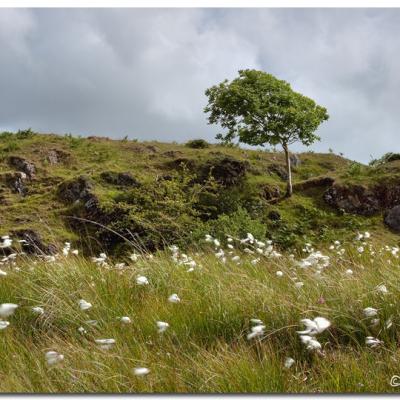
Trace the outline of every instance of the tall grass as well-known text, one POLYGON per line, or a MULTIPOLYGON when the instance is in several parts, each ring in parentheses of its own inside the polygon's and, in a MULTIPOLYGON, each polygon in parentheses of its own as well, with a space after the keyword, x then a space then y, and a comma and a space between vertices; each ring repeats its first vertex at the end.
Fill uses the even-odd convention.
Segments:
POLYGON ((108 267, 101 267, 89 260, 75 256, 61 257, 53 263, 20 257, 15 264, 1 267, 9 274, 1 277, 0 303, 16 303, 20 306, 9 319, 10 325, 0 332, 0 392, 207 392, 397 392, 396 388, 389 385, 391 375, 400 374, 398 347, 400 318, 400 264, 398 259, 386 250, 375 249, 375 256, 371 255, 372 248, 360 255, 352 244, 342 257, 331 251, 331 264, 318 275, 313 268, 301 270, 292 258, 285 255, 279 258, 262 258, 256 266, 250 262, 255 257, 235 250, 242 260, 239 265, 229 259, 224 263, 217 259, 212 249, 192 254, 198 265, 192 272, 172 260, 169 252, 161 253, 151 258, 144 256, 122 269, 115 268, 110 261, 108 267), (323 346, 321 352, 309 352, 303 346, 296 331, 302 329, 301 319, 322 316, 332 321, 332 327, 317 337, 323 346), (266 326, 265 336, 249 341, 245 338, 251 327, 251 318, 260 318, 266 326), (64 354, 64 361, 52 366, 47 365, 44 356, 49 349, 64 354), (378 309, 379 322, 375 327, 363 313, 365 306, 378 309), (114 338, 117 342, 110 350, 102 350, 94 341, 102 338, 114 338), (371 349, 365 345, 365 336, 374 336, 384 341, 384 345, 371 349), (139 365, 151 369, 147 376, 135 376, 131 370, 139 365), (160 320, 168 322, 170 326, 163 334, 158 333, 155 322, 160 320), (82 298, 94 305, 87 311, 80 310, 78 302, 82 298), (137 275, 145 275, 150 283, 146 286, 138 286, 136 280, 137 275), (176 292, 182 300, 177 304, 168 303, 168 297, 176 292), (292 357, 297 362, 289 369, 284 368, 285 357, 292 357), (33 306, 42 306, 46 312, 38 316, 31 311, 33 306), (383 294, 375 289, 379 284, 385 284, 389 293, 383 294), (132 324, 124 324, 118 320, 122 316, 130 316, 132 324), (294 287, 297 281, 305 282, 302 288, 294 287), (392 327, 386 328, 387 319, 393 319, 392 327), (77 330, 82 326, 88 331, 84 335, 77 330), (87 320, 98 320, 97 326, 89 324, 87 320), (283 272, 282 278, 275 275, 278 270, 283 272), (344 273, 351 267, 354 275, 344 273))

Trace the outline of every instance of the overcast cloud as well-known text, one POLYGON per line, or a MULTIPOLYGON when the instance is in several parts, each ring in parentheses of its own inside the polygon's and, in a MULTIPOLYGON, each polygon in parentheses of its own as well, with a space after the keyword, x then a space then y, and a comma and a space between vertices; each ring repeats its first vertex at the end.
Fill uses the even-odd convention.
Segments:
POLYGON ((314 151, 326 151, 331 148, 350 158, 365 162, 388 151, 399 151, 400 119, 400 9, 176 9, 0 9, 0 130, 31 127, 36 131, 90 135, 104 135, 116 138, 129 137, 143 140, 182 141, 201 136, 211 141, 221 129, 208 125, 202 110, 206 103, 204 89, 226 78, 233 79, 239 69, 252 68, 262 69, 290 82, 292 87, 327 107, 331 117, 318 131, 322 141, 312 146, 314 151))

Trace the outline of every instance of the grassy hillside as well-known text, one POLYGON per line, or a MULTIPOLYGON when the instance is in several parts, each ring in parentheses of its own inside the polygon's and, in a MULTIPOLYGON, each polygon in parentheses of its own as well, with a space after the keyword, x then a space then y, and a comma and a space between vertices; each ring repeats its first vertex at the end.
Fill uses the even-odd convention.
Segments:
POLYGON ((334 154, 301 153, 296 156, 299 164, 292 167, 296 194, 290 199, 285 199, 284 161, 282 153, 210 145, 206 148, 196 148, 170 143, 131 141, 95 137, 89 138, 38 134, 27 130, 16 134, 6 133, 0 134, 0 201, 3 212, 0 217, 0 230, 3 235, 18 230, 31 229, 39 233, 44 242, 54 244, 69 240, 88 253, 105 249, 109 252, 123 250, 125 241, 121 236, 133 239, 152 251, 170 243, 187 244, 195 243, 208 232, 222 238, 228 230, 239 235, 251 231, 261 237, 271 239, 281 248, 294 247, 300 248, 305 242, 330 243, 335 237, 352 238, 356 230, 371 230, 382 242, 398 240, 396 236, 384 227, 381 213, 366 217, 350 213, 344 213, 327 204, 322 197, 327 188, 322 179, 331 177, 336 183, 370 185, 377 181, 399 181, 400 161, 375 167, 361 165, 334 154), (87 200, 65 200, 59 187, 73 181, 82 176, 90 182, 90 197, 97 202, 94 209, 87 210, 84 205, 87 200), (12 163, 13 157, 20 157, 34 165, 34 174, 23 181, 23 195, 15 189, 15 172, 22 169, 12 163), (118 182, 120 173, 128 173, 138 184, 118 182), (220 176, 213 176, 220 166, 224 167, 220 176), (228 165, 222 164, 228 157, 228 165), (232 167, 234 175, 230 177, 232 167))
POLYGON ((222 392, 397 392, 397 388, 390 386, 391 377, 398 373, 399 350, 400 302, 398 283, 400 276, 398 248, 374 246, 371 238, 354 242, 344 247, 337 243, 322 256, 308 246, 302 256, 310 262, 309 266, 287 254, 280 256, 272 249, 257 242, 233 240, 227 248, 215 244, 186 256, 177 249, 155 255, 142 254, 132 260, 98 260, 94 262, 69 253, 37 262, 20 255, 1 266, 8 275, 1 277, 0 303, 13 303, 19 306, 6 318, 10 324, 0 331, 0 392, 195 392, 199 393, 222 392), (326 318, 332 324, 314 337, 317 343, 315 348, 307 348, 298 332, 304 330, 302 319, 326 318), (156 321, 168 322, 167 330, 159 332, 156 321), (55 358, 47 362, 45 354, 50 351, 56 352, 55 358), (97 343, 100 338, 116 341, 108 345, 97 343), (137 368, 148 368, 147 375, 137 375, 137 368), (172 294, 178 295, 179 302, 168 301, 172 294))

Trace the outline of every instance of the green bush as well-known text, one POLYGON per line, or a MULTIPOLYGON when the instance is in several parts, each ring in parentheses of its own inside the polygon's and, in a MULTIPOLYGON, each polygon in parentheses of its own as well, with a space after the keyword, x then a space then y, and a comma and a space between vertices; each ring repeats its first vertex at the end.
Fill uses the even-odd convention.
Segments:
POLYGON ((189 141, 184 145, 187 147, 197 149, 202 149, 207 148, 210 146, 208 142, 203 139, 195 139, 189 141))
POLYGON ((17 131, 16 136, 17 139, 27 139, 32 137, 36 134, 31 128, 27 128, 29 129, 19 130, 17 131))

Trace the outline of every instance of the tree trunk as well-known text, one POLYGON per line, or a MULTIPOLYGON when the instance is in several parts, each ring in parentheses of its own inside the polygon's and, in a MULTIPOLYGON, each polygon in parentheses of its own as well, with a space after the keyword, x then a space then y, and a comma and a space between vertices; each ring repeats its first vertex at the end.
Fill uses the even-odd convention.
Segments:
POLYGON ((287 172, 288 176, 287 181, 287 186, 286 197, 291 197, 293 192, 292 184, 291 167, 290 156, 287 144, 283 144, 283 148, 285 153, 286 167, 287 172))

